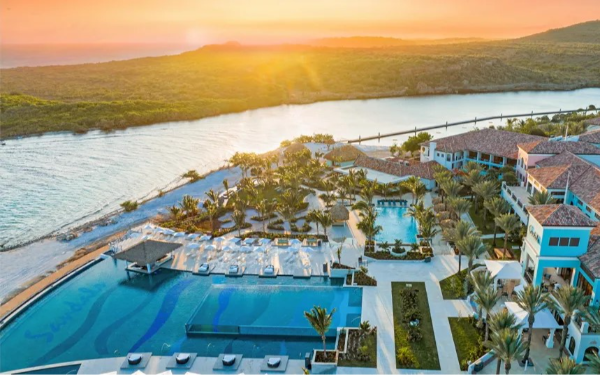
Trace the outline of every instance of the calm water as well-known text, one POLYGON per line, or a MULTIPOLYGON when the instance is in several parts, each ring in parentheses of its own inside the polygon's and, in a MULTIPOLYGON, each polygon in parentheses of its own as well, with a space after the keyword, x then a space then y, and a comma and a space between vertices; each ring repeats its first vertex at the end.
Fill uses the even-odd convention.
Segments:
MULTIPOLYGON (((296 322, 296 326, 306 326, 303 312, 317 303, 329 310, 335 307, 339 312, 332 325, 358 326, 360 322, 360 308, 362 301, 362 289, 331 286, 329 279, 314 277, 306 280, 287 277, 269 279, 247 276, 236 278, 215 275, 209 277, 195 276, 190 273, 164 270, 151 277, 133 274, 128 279, 124 262, 106 259, 66 283, 36 303, 0 332, 0 371, 85 359, 123 356, 132 351, 151 352, 156 355, 170 355, 176 352, 195 352, 202 356, 216 356, 221 353, 240 353, 247 357, 259 358, 269 354, 282 354, 298 360, 307 352, 320 346, 320 338, 315 334, 303 337, 293 336, 267 335, 276 329, 261 331, 261 335, 186 335, 185 325, 197 311, 203 312, 201 317, 210 317, 210 324, 229 326, 243 323, 247 327, 289 324, 300 317, 304 320, 296 322), (248 294, 240 290, 255 290, 248 294), (196 310, 199 304, 203 305, 202 310, 196 310)), ((329 339, 329 345, 333 347, 333 341, 329 339)))
POLYGON ((396 239, 401 240, 402 243, 415 243, 417 234, 417 225, 415 219, 405 215, 407 208, 393 207, 377 207, 378 216, 376 222, 383 227, 383 231, 376 237, 376 242, 386 242, 393 244, 396 239))
MULTIPOLYGON (((188 122, 168 123, 131 129, 109 134, 91 132, 85 135, 57 134, 8 141, 6 146, 0 147, 0 245, 12 245, 37 238, 60 228, 84 222, 115 210, 123 200, 142 198, 174 182, 185 170, 194 169, 204 173, 220 166, 236 151, 264 152, 277 147, 281 140, 292 138, 301 134, 330 133, 339 139, 389 132, 452 121, 503 113, 581 108, 591 104, 600 105, 600 89, 585 89, 568 92, 534 92, 482 94, 328 102, 297 106, 282 106, 188 122)), ((462 126, 434 132, 436 137, 467 131, 472 126, 462 126)), ((388 139, 381 144, 391 144, 394 140, 388 139)))

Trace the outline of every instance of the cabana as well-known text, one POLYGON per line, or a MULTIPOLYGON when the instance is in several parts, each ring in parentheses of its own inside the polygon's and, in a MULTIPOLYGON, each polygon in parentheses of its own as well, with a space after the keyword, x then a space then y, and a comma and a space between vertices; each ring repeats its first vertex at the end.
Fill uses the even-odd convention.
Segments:
MULTIPOLYGON (((563 328, 556 320, 554 316, 548 308, 542 310, 535 315, 535 320, 533 325, 533 329, 544 329, 549 330, 548 338, 545 345, 549 348, 553 348, 554 342, 553 338, 556 329, 561 329, 563 328)), ((509 312, 516 318, 517 324, 521 324, 521 329, 528 327, 528 313, 521 308, 516 302, 506 302, 505 305, 509 312)))
POLYGON ((507 261, 485 260, 486 267, 490 274, 494 279, 494 283, 495 289, 497 285, 499 280, 509 280, 508 287, 511 290, 506 290, 507 294, 511 295, 516 285, 520 284, 522 276, 522 269, 520 263, 516 261, 507 261))
POLYGON ((117 259, 124 260, 131 263, 127 265, 127 270, 148 274, 155 272, 163 264, 172 259, 172 252, 183 245, 180 243, 175 243, 157 240, 145 240, 119 252, 113 256, 117 259))
POLYGON ((340 203, 337 203, 336 205, 331 208, 330 212, 334 227, 336 225, 344 226, 349 219, 349 210, 340 203))

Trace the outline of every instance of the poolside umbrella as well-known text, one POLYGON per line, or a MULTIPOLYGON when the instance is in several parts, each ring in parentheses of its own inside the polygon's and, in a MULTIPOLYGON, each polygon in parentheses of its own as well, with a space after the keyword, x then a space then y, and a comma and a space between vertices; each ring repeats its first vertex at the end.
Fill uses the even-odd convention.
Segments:
POLYGON ((151 230, 155 228, 151 225, 151 224, 147 224, 142 228, 145 230, 151 230))
POLYGON ((267 245, 271 243, 272 242, 271 240, 266 238, 263 238, 258 241, 263 245, 267 245))
POLYGON ((290 243, 295 245, 303 243, 299 240, 294 238, 294 239, 291 240, 290 243))
POLYGON ((233 244, 238 244, 241 240, 242 239, 236 237, 229 240, 229 242, 233 244))
POLYGON ((227 245, 223 247, 223 251, 234 251, 234 247, 229 245, 227 245))
POLYGON ((252 250, 252 248, 248 246, 242 246, 240 249, 241 252, 251 252, 252 250))
POLYGON ((164 233, 164 228, 158 227, 157 227, 153 229, 153 232, 158 234, 160 233, 164 233))
POLYGON ((206 241, 210 240, 211 237, 208 235, 202 235, 200 238, 201 241, 206 241))
POLYGON ((170 229, 164 229, 163 233, 166 235, 171 235, 175 234, 175 231, 170 229))
POLYGON ((146 235, 142 237, 141 240, 146 240, 151 238, 152 236, 150 235, 146 235))
POLYGON ((243 244, 249 245, 254 243, 256 239, 254 238, 246 238, 243 242, 245 243, 243 244))
POLYGON ((188 239, 191 240, 195 239, 199 237, 199 234, 195 233, 190 234, 188 235, 188 239))
POLYGON ((206 246, 205 249, 206 250, 216 250, 216 246, 212 244, 210 244, 206 246))
POLYGON ((174 235, 174 237, 183 237, 185 236, 185 232, 176 232, 174 235))
POLYGON ((198 249, 200 246, 200 244, 196 243, 191 243, 186 246, 190 249, 198 249))
POLYGON ((218 238, 214 238, 214 241, 218 243, 220 243, 226 240, 224 237, 216 237, 218 238))
POLYGON ((254 250, 254 251, 259 252, 264 252, 265 250, 265 248, 261 246, 257 246, 259 247, 255 247, 254 250))

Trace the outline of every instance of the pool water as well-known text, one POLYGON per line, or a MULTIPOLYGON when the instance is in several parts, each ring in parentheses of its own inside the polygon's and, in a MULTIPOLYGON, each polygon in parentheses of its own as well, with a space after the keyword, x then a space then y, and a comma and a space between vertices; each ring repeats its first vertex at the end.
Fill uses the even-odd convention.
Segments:
POLYGON ((383 229, 374 239, 378 242, 386 242, 393 244, 397 238, 403 242, 401 243, 415 243, 417 240, 417 232, 418 234, 417 224, 414 218, 405 215, 407 208, 403 207, 376 207, 378 214, 376 221, 377 225, 381 225, 383 229))
MULTIPOLYGON (((291 277, 268 279, 249 276, 230 278, 220 275, 204 277, 185 272, 162 270, 157 274, 150 276, 125 273, 125 262, 106 259, 68 281, 34 304, 0 331, 0 371, 86 359, 121 356, 133 351, 151 352, 156 355, 169 355, 175 352, 194 352, 202 356, 217 356, 221 353, 238 353, 248 357, 262 357, 269 354, 288 355, 292 358, 303 358, 305 353, 320 346, 320 338, 315 334, 270 335, 277 327, 308 328, 299 317, 315 303, 330 309, 335 307, 340 313, 336 312, 333 327, 340 325, 358 326, 360 322, 362 289, 336 286, 327 278, 295 279, 291 277), (195 318, 206 319, 214 326, 247 326, 250 332, 229 334, 186 334, 186 325, 195 318), (254 327, 271 327, 264 332, 254 327), (278 310, 283 312, 279 317, 278 310)), ((333 347, 334 339, 330 336, 327 344, 333 347)))

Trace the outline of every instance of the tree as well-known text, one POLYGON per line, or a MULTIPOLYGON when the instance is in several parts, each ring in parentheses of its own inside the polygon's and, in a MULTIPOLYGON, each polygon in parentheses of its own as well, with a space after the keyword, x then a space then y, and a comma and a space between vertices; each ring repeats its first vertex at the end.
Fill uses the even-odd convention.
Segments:
POLYGON ((463 187, 459 182, 453 179, 450 179, 440 184, 441 189, 447 197, 458 197, 463 187))
POLYGON ((262 222, 263 232, 266 232, 265 223, 267 219, 266 208, 267 210, 267 200, 264 199, 259 201, 256 205, 256 209, 261 217, 262 218, 262 222))
MULTIPOLYGON (((487 251, 486 246, 482 242, 480 236, 467 236, 456 243, 457 248, 468 258, 468 266, 467 273, 471 272, 474 260, 487 251)), ((468 287, 470 282, 469 278, 465 278, 464 286, 466 295, 468 292, 468 287)))
POLYGON ((317 235, 319 235, 319 226, 320 222, 319 220, 319 216, 322 215, 322 211, 316 209, 312 209, 306 214, 306 219, 308 222, 312 222, 316 223, 317 231, 317 235))
POLYGON ((533 195, 530 196, 528 200, 529 204, 534 205, 541 205, 552 204, 556 203, 556 199, 547 191, 539 192, 540 191, 535 191, 533 195))
POLYGON ((205 193, 209 200, 213 202, 218 207, 220 203, 219 200, 219 194, 212 189, 211 189, 205 193))
MULTIPOLYGON (((489 335, 489 324, 488 319, 490 316, 490 312, 496 304, 500 299, 500 295, 496 291, 492 285, 484 289, 476 289, 473 298, 475 302, 480 306, 480 310, 485 312, 486 316, 485 333, 485 337, 484 341, 488 341, 489 335)), ((479 318, 482 319, 482 317, 479 318)))
POLYGON ((474 226, 470 222, 466 221, 459 221, 454 228, 445 229, 442 234, 446 241, 453 242, 455 246, 459 252, 459 267, 458 271, 460 274, 461 268, 461 264, 462 254, 456 244, 464 238, 471 236, 480 236, 480 234, 474 226))
POLYGON ((331 226, 333 224, 333 220, 331 216, 330 212, 327 212, 323 211, 318 217, 318 222, 320 223, 324 230, 324 235, 327 236, 327 228, 331 226))
POLYGON ((409 136, 408 140, 402 144, 402 149, 408 152, 414 152, 420 150, 420 144, 424 142, 430 141, 433 137, 432 135, 426 132, 421 132, 413 136, 409 136))
MULTIPOLYGON (((489 271, 485 270, 486 271, 472 272, 467 274, 467 277, 470 278, 470 281, 473 286, 475 293, 483 292, 494 285, 494 279, 489 271)), ((483 320, 482 305, 479 305, 478 317, 478 321, 477 326, 481 328, 483 325, 483 320)))
POLYGON ((218 210, 218 208, 217 204, 211 201, 208 200, 204 202, 204 206, 208 216, 210 223, 211 233, 215 232, 214 231, 214 219, 217 214, 218 210))
POLYGON ((508 239, 509 235, 519 229, 521 225, 519 218, 515 215, 510 213, 502 214, 494 219, 496 225, 500 227, 505 232, 504 240, 503 259, 505 259, 508 245, 508 239))
POLYGON ((573 316, 577 310, 583 310, 588 303, 590 298, 584 294, 583 290, 569 285, 553 290, 552 293, 554 300, 552 306, 554 310, 561 314, 564 314, 564 318, 563 331, 561 335, 561 340, 559 358, 562 358, 565 347, 569 326, 573 316))
POLYGON ((194 216, 198 213, 198 209, 199 199, 193 198, 192 196, 188 195, 184 195, 184 196, 180 205, 182 209, 188 217, 190 216, 194 216))
POLYGON ((235 210, 232 214, 232 218, 238 230, 238 236, 241 237, 241 230, 245 222, 246 215, 245 211, 239 210, 235 210))
POLYGON ((600 374, 600 357, 596 354, 586 354, 586 359, 590 362, 589 365, 592 370, 592 373, 596 374, 600 374))
MULTIPOLYGON (((585 366, 581 364, 577 364, 574 359, 568 358, 562 358, 558 359, 550 359, 550 362, 546 370, 546 374, 585 374, 586 370, 585 366)), ((598 373, 596 370, 594 373, 598 373)))
POLYGON ((494 233, 492 245, 495 247, 496 246, 497 228, 498 226, 495 219, 501 215, 508 212, 510 208, 509 204, 503 198, 499 197, 494 197, 484 201, 484 206, 486 210, 490 212, 494 219, 494 233))
POLYGON ((169 211, 173 220, 176 221, 180 219, 182 212, 181 208, 178 207, 174 205, 173 206, 169 208, 169 211))
POLYGON ((227 179, 223 179, 222 183, 225 190, 227 201, 229 198, 229 184, 227 179))
POLYGON ((411 176, 402 182, 402 185, 409 191, 410 191, 413 197, 413 204, 417 204, 416 203, 418 199, 418 196, 423 196, 426 191, 425 185, 421 181, 419 177, 415 176, 411 176))
POLYGON ((497 365, 496 374, 500 374, 500 365, 503 360, 505 364, 505 373, 508 375, 511 368, 511 362, 516 359, 521 359, 526 348, 519 333, 509 329, 505 329, 497 332, 492 332, 491 337, 490 336, 491 342, 486 342, 485 345, 489 348, 493 350, 497 358, 497 365))
POLYGON ((504 329, 508 329, 512 331, 516 331, 520 329, 521 325, 517 321, 516 316, 509 312, 507 308, 504 308, 495 314, 491 315, 488 321, 489 328, 491 332, 498 332, 504 329))
POLYGON ((326 309, 318 306, 314 306, 310 312, 304 312, 304 315, 310 324, 321 337, 323 344, 323 353, 326 358, 326 334, 330 327, 332 323, 332 317, 336 310, 335 308, 328 314, 326 309))
MULTIPOLYGON (((484 181, 478 183, 472 187, 473 192, 478 196, 482 207, 485 201, 497 196, 498 192, 498 184, 494 181, 484 181)), ((487 210, 483 210, 483 219, 484 225, 487 225, 487 210)), ((477 201, 475 206, 476 210, 479 206, 477 201)))
POLYGON ((363 232, 367 238, 369 244, 373 242, 373 238, 383 230, 382 226, 376 224, 376 215, 367 215, 362 218, 362 220, 357 224, 357 228, 363 232))
POLYGON ((533 327, 535 320, 535 315, 541 311, 548 307, 548 301, 549 295, 542 290, 541 286, 537 286, 527 285, 525 289, 517 293, 516 302, 528 315, 528 332, 527 349, 523 358, 523 362, 527 361, 529 358, 531 344, 533 332, 533 327))
POLYGON ((456 196, 457 197, 451 197, 447 200, 450 207, 451 212, 456 216, 456 220, 461 220, 461 216, 469 211, 471 207, 472 203, 465 198, 456 196))

